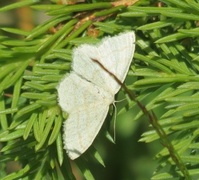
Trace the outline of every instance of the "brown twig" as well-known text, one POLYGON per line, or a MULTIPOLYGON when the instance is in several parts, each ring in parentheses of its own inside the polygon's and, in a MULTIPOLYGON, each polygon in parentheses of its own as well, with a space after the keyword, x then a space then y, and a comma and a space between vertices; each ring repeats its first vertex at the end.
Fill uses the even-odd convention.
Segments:
POLYGON ((167 135, 164 130, 160 125, 158 122, 157 118, 154 113, 153 111, 148 111, 145 106, 138 101, 134 93, 130 91, 129 90, 116 76, 116 75, 111 72, 102 64, 97 60, 95 59, 91 59, 95 62, 103 69, 113 77, 116 81, 125 91, 128 95, 131 100, 135 102, 139 106, 143 113, 144 114, 147 116, 150 122, 150 123, 156 131, 160 138, 161 138, 163 146, 166 147, 172 159, 183 174, 186 179, 187 180, 191 180, 189 173, 186 167, 178 154, 172 144, 169 140, 167 135))

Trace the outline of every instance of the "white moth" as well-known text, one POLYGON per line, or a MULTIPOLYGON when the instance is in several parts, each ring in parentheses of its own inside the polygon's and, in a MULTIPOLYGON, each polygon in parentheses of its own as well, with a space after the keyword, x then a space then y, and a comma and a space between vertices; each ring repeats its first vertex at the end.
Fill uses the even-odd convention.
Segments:
POLYGON ((102 42, 96 45, 92 45, 84 44, 73 50, 73 59, 72 70, 69 75, 63 78, 57 88, 58 92, 58 100, 62 110, 69 114, 68 118, 64 123, 64 132, 63 136, 64 146, 68 155, 71 159, 75 159, 87 150, 94 140, 100 129, 107 115, 109 109, 109 105, 113 103, 115 94, 119 91, 120 85, 111 74, 114 74, 122 83, 126 76, 133 57, 135 46, 135 36, 134 32, 125 32, 113 37, 107 37, 102 40, 102 42), (96 60, 110 72, 109 73, 93 60, 96 60))

